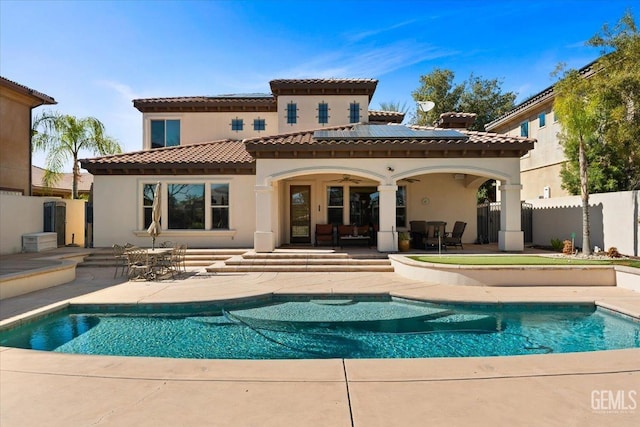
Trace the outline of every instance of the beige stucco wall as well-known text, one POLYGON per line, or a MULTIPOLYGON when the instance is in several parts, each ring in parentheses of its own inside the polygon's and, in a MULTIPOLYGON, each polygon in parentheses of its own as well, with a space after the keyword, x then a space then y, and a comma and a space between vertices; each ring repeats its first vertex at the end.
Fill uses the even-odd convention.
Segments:
MULTIPOLYGON (((180 243, 186 243, 190 248, 243 247, 252 247, 255 228, 255 209, 254 176, 229 175, 228 176, 105 176, 94 176, 94 247, 108 247, 116 243, 121 244, 128 242, 138 246, 146 247, 151 246, 151 238, 144 229, 142 203, 142 190, 145 183, 153 184, 160 181, 165 188, 168 183, 204 183, 207 189, 211 183, 230 183, 230 230, 167 230, 166 221, 162 223, 162 231, 156 242, 167 240, 180 243)), ((167 217, 168 207, 166 196, 162 200, 163 218, 167 217)), ((205 220, 210 225, 210 209, 205 209, 205 220)))
POLYGON ((562 182, 560 175, 562 164, 555 164, 525 171, 521 172, 522 196, 522 200, 530 199, 543 198, 545 191, 545 187, 549 187, 550 197, 560 197, 569 196, 568 192, 561 187, 562 182))
MULTIPOLYGON (((316 223, 326 223, 327 208, 326 189, 330 186, 353 186, 402 185, 407 187, 407 220, 441 220, 447 222, 447 230, 452 229, 455 221, 467 221, 467 227, 463 236, 463 243, 475 242, 477 232, 476 215, 476 191, 486 178, 502 179, 511 184, 519 183, 519 158, 508 159, 410 159, 288 159, 284 160, 260 159, 257 164, 256 185, 266 185, 277 182, 281 186, 273 193, 280 212, 272 217, 273 230, 276 237, 276 246, 289 240, 289 186, 294 184, 311 185, 311 224, 313 230, 316 223), (336 182, 346 174, 361 180, 356 184, 336 182), (418 178, 419 182, 409 183, 400 180, 407 177, 418 178)), ((349 214, 347 207, 343 218, 348 222, 349 214)))
MULTIPOLYGON (((591 243, 592 247, 597 246, 605 250, 611 247, 616 247, 620 253, 628 255, 638 255, 639 251, 640 227, 640 194, 636 191, 595 194, 590 195, 590 207, 591 243)), ((532 199, 526 201, 533 204, 533 244, 550 245, 551 238, 562 239, 571 239, 571 233, 576 233, 575 245, 582 248, 582 204, 580 195, 547 199, 532 199)))
MULTIPOLYGON (((42 232, 44 227, 44 210, 43 203, 51 201, 58 201, 63 199, 48 197, 36 197, 5 195, 0 194, 0 250, 2 254, 18 253, 22 251, 22 234, 42 232)), ((85 200, 64 200, 66 207, 66 227, 65 244, 71 244, 73 235, 75 234, 75 245, 84 246, 85 240, 84 236, 85 200)))
POLYGON ((0 189, 20 191, 27 196, 31 194, 30 187, 31 161, 30 140, 31 110, 30 106, 33 101, 24 96, 15 93, 5 88, 0 88, 0 189))
POLYGON ((570 194, 561 188, 561 179, 559 174, 561 165, 566 159, 561 145, 558 138, 561 128, 559 122, 554 121, 553 104, 553 99, 547 99, 539 104, 531 107, 502 124, 491 129, 492 132, 503 133, 513 136, 520 136, 520 125, 526 121, 529 127, 529 137, 537 140, 534 148, 521 158, 521 182, 523 186, 522 199, 532 199, 544 196, 544 187, 550 187, 550 194, 551 198, 567 196, 570 194), (539 114, 545 114, 546 119, 544 127, 539 126, 539 114))
POLYGON ((150 149, 150 120, 180 120, 181 138, 181 145, 187 145, 196 143, 226 139, 241 139, 277 134, 277 116, 275 112, 226 113, 222 112, 199 112, 195 113, 143 113, 143 133, 144 149, 150 149), (231 121, 236 118, 244 119, 243 131, 231 131, 231 121), (265 119, 266 131, 253 131, 253 125, 254 119, 265 119))
POLYGON ((342 95, 319 96, 311 95, 283 95, 278 97, 278 119, 279 133, 283 133, 296 132, 313 129, 318 129, 323 126, 330 127, 349 124, 349 110, 351 102, 356 102, 360 104, 360 122, 368 122, 368 107, 369 99, 367 95, 342 96, 342 95), (329 108, 329 120, 327 124, 323 125, 318 123, 318 104, 322 102, 327 103, 329 108), (287 105, 291 102, 296 103, 298 110, 297 114, 298 118, 296 124, 288 124, 286 116, 287 110, 287 105))

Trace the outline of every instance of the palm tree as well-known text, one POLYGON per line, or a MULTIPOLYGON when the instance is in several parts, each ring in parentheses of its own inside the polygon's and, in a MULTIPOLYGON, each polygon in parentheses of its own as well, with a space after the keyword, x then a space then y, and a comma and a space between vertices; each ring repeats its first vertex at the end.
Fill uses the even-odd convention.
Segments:
POLYGON ((80 168, 78 160, 78 155, 81 150, 89 151, 94 155, 103 155, 119 153, 123 151, 116 140, 106 135, 104 131, 104 126, 98 119, 91 117, 81 118, 56 112, 44 111, 34 119, 32 131, 32 143, 34 151, 47 151, 46 171, 43 180, 45 186, 50 187, 60 178, 64 166, 72 157, 73 163, 73 178, 72 199, 78 199, 77 191, 80 168))

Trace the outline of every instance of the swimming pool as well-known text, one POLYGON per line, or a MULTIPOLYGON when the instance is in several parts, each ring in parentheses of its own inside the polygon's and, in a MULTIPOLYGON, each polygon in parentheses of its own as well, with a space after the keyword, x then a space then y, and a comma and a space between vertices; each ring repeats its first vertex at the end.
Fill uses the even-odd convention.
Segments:
POLYGON ((591 351, 640 347, 640 322, 590 304, 580 305, 474 305, 466 304, 444 305, 378 296, 360 297, 281 297, 274 300, 223 306, 217 305, 107 306, 74 306, 31 323, 0 333, 0 345, 65 353, 182 358, 232 359, 382 358, 408 358, 498 356, 591 351))

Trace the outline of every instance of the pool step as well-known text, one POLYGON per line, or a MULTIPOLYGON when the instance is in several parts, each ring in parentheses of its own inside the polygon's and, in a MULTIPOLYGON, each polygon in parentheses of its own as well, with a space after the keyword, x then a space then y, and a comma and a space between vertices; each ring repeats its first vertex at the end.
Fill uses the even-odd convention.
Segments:
POLYGON ((368 259, 352 257, 346 253, 283 252, 265 253, 258 253, 248 252, 241 255, 231 257, 226 260, 214 263, 205 269, 209 272, 339 272, 393 272, 394 270, 388 258, 373 257, 368 259))

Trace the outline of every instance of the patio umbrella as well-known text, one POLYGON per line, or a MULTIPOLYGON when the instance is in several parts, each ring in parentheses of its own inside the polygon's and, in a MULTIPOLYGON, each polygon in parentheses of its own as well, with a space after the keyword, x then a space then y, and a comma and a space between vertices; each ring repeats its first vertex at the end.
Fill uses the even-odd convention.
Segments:
POLYGON ((155 187, 154 196, 152 207, 152 220, 147 232, 151 235, 152 239, 152 249, 156 248, 155 247, 155 242, 156 238, 160 233, 161 202, 160 200, 161 190, 161 184, 162 183, 158 182, 155 187))

